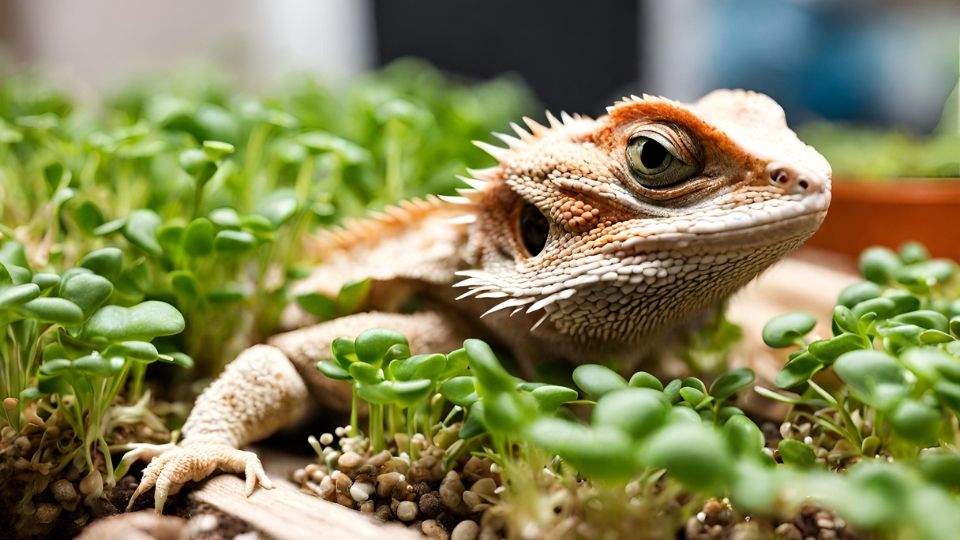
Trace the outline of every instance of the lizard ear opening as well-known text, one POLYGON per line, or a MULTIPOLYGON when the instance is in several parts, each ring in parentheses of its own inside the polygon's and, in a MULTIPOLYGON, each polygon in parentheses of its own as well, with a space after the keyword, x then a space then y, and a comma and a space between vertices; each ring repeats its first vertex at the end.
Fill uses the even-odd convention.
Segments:
POLYGON ((536 206, 525 202, 518 213, 518 235, 524 248, 527 252, 528 256, 535 256, 542 252, 546 244, 550 229, 549 221, 547 219, 536 206))

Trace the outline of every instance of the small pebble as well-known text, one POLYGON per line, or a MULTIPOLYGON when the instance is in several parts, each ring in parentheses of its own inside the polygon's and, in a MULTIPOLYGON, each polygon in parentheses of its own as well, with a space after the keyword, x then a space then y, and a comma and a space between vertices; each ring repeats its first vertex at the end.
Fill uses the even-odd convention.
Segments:
POLYGON ((419 508, 422 514, 430 518, 434 518, 441 514, 445 507, 441 501, 438 493, 434 492, 430 492, 421 496, 419 500, 419 508))
POLYGON ((375 515, 375 504, 373 500, 363 501, 360 505, 360 511, 365 514, 370 515, 375 515))
POLYGON ((488 502, 493 503, 499 502, 500 498, 495 492, 497 488, 495 481, 491 478, 483 478, 475 482, 470 491, 476 494, 488 502))
POLYGON ((335 500, 336 489, 336 485, 331 476, 327 476, 321 481, 320 486, 320 496, 324 499, 330 501, 335 500))
POLYGON ((483 498, 478 494, 474 492, 470 491, 463 492, 462 498, 463 502, 467 504, 472 510, 478 505, 484 502, 483 498))
POLYGON ((452 531, 451 540, 476 540, 480 531, 480 526, 474 521, 466 520, 459 523, 452 531))
POLYGON ((292 480, 293 478, 294 483, 302 485, 306 481, 307 477, 307 472, 303 469, 297 469, 293 474, 292 480))
POLYGON ((396 513, 398 518, 403 521, 411 521, 416 518, 418 511, 417 505, 411 501, 404 501, 399 503, 396 513))
POLYGON ((381 497, 385 498, 390 495, 390 494, 402 478, 401 474, 397 472, 391 472, 379 475, 376 479, 377 483, 377 494, 381 497))
POLYGON ((780 540, 803 540, 803 536, 799 529, 793 523, 783 523, 776 528, 774 532, 775 536, 780 540))
POLYGON ((364 502, 369 500, 369 499, 376 491, 372 482, 366 481, 362 482, 357 482, 352 485, 350 489, 350 494, 353 499, 358 502, 364 502))
POLYGON ((375 516, 381 521, 386 522, 390 520, 394 515, 391 509, 389 504, 381 504, 375 508, 375 516))
POLYGON ((341 505, 353 509, 355 501, 349 496, 338 492, 336 495, 336 502, 341 505))
POLYGON ((438 540, 449 540, 449 534, 434 520, 430 519, 424 521, 421 526, 422 531, 427 537, 438 540))
POLYGON ((456 471, 449 471, 441 484, 439 491, 441 500, 446 507, 452 509, 456 508, 460 505, 465 488, 456 471))
POLYGON ((392 457, 392 456, 389 450, 383 450, 383 451, 371 457, 367 460, 368 464, 372 465, 376 467, 383 467, 392 457))
POLYGON ((54 482, 50 485, 50 490, 56 499, 66 510, 71 511, 75 510, 80 498, 74 485, 69 481, 65 479, 61 479, 54 482))
POLYGON ((47 524, 54 522, 59 516, 63 508, 62 506, 46 502, 37 504, 34 517, 38 522, 47 524))
POLYGON ((346 452, 338 458, 338 464, 341 469, 353 469, 359 466, 363 463, 362 457, 358 454, 354 452, 346 452))

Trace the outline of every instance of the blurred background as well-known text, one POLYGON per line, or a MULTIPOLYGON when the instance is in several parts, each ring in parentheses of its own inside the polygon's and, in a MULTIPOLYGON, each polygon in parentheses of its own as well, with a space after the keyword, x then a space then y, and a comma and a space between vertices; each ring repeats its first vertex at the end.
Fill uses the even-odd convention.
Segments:
MULTIPOLYGON (((420 57, 462 82, 485 81, 506 75, 509 81, 522 80, 533 92, 498 108, 508 118, 519 109, 541 119, 545 109, 597 115, 622 95, 649 93, 689 102, 717 87, 739 87, 767 93, 782 105, 792 128, 830 160, 836 179, 870 179, 871 183, 835 182, 834 208, 813 244, 854 255, 872 243, 895 246, 909 238, 925 238, 934 253, 960 258, 960 228, 943 229, 942 223, 960 212, 960 182, 878 186, 893 178, 960 178, 957 81, 960 64, 960 2, 941 0, 635 0, 523 2, 490 0, 480 3, 436 0, 225 0, 144 2, 121 0, 0 0, 0 64, 8 74, 36 70, 81 101, 93 103, 145 75, 197 72, 221 74, 231 89, 261 93, 291 87, 290 73, 310 74, 326 87, 350 93, 349 81, 402 57, 420 57)), ((491 108, 504 101, 489 94, 483 107, 473 103, 474 114, 499 127, 501 120, 491 108)), ((462 166, 456 162, 435 175, 439 178, 462 166)), ((433 84, 410 77, 409 88, 433 84)), ((430 180, 426 187, 447 186, 430 180)))
POLYGON ((13 62, 52 69, 75 91, 86 95, 144 73, 202 63, 225 70, 252 88, 271 85, 291 70, 314 71, 329 80, 348 77, 409 54, 423 58, 446 70, 478 79, 514 71, 526 80, 547 108, 594 114, 622 94, 644 92, 689 101, 716 87, 744 87, 768 93, 784 106, 792 123, 818 118, 864 121, 900 126, 921 133, 931 132, 940 120, 943 104, 957 83, 960 4, 948 1, 812 0, 639 0, 516 2, 505 0, 453 3, 442 0, 227 0, 144 2, 121 0, 0 0, 0 49, 13 62))

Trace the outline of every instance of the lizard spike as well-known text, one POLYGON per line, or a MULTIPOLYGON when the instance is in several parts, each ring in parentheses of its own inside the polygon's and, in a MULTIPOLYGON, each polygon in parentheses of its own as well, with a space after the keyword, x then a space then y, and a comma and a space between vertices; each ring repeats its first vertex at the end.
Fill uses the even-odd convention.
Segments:
POLYGON ((455 275, 460 276, 476 278, 484 280, 484 282, 490 281, 490 275, 486 272, 482 270, 461 270, 454 273, 455 275))
POLYGON ((498 175, 500 168, 499 166, 495 166, 490 168, 480 169, 476 169, 466 168, 467 172, 472 176, 477 179, 485 181, 492 181, 496 179, 498 175))
POLYGON ((478 191, 482 191, 486 189, 488 185, 486 181, 459 175, 456 177, 472 188, 478 191))
POLYGON ((554 303, 557 299, 557 295, 552 295, 538 301, 533 304, 527 309, 527 313, 532 313, 541 309, 542 309, 548 305, 554 303))
POLYGON ((549 317, 549 313, 545 313, 530 329, 530 332, 532 332, 538 327, 549 317))
POLYGON ((561 111, 561 118, 564 125, 569 125, 573 123, 574 122, 574 118, 569 115, 566 111, 561 111))
POLYGON ((482 291, 482 289, 478 288, 474 288, 476 289, 471 289, 466 292, 455 298, 455 300, 460 300, 466 298, 467 298, 482 291))
POLYGON ((522 119, 528 127, 534 136, 539 136, 549 129, 529 117, 524 116, 522 119))
MULTIPOLYGON (((479 317, 481 318, 487 315, 507 308, 525 305, 525 304, 534 299, 532 298, 525 298, 519 299, 515 298, 511 298, 495 306, 487 311, 479 317)), ((481 294, 478 298, 484 297, 481 294)))
POLYGON ((509 296, 508 294, 500 291, 492 291, 490 292, 485 292, 481 294, 477 295, 477 298, 503 298, 509 296))
POLYGON ((453 204, 466 205, 470 205, 474 202, 465 197, 460 196, 456 196, 438 195, 439 199, 445 202, 453 204))
POLYGON ((483 285, 489 282, 481 278, 472 277, 461 281, 451 286, 454 287, 467 287, 483 285))
POLYGON ((482 141, 473 141, 473 144, 482 150, 486 152, 499 161, 501 161, 505 158, 509 151, 509 149, 507 148, 498 147, 482 141))
POLYGON ((511 317, 522 311, 523 311, 523 306, 521 306, 517 308, 510 313, 510 317, 511 317))
POLYGON ((520 126, 514 122, 510 122, 510 126, 521 140, 525 142, 531 141, 534 137, 520 126))
POLYGON ((563 125, 548 109, 545 113, 546 117, 551 128, 557 129, 563 125))
POLYGON ((496 137, 502 141, 507 144, 510 149, 514 149, 519 148, 525 146, 525 144, 522 140, 507 134, 497 132, 493 132, 492 135, 496 137))
POLYGON ((630 99, 636 102, 640 102, 646 99, 648 95, 644 94, 642 98, 634 94, 630 95, 630 99))
POLYGON ((465 225, 475 223, 478 217, 474 214, 466 214, 464 215, 449 219, 444 222, 451 225, 465 225))
POLYGON ((470 198, 475 195, 481 192, 472 188, 456 188, 457 193, 463 197, 470 198))

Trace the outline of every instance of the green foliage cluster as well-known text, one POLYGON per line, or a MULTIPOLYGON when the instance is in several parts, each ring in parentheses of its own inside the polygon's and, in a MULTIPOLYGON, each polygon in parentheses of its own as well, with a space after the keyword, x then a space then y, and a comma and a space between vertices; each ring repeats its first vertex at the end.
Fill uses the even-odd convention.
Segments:
MULTIPOLYGON (((293 78, 283 91, 258 99, 205 76, 148 82, 95 105, 81 104, 27 74, 0 77, 0 393, 4 408, 0 419, 4 448, 26 449, 24 456, 6 451, 5 461, 22 460, 16 471, 4 465, 0 479, 5 492, 22 498, 16 512, 29 515, 32 497, 73 466, 88 475, 80 489, 88 498, 114 486, 116 476, 108 447, 132 441, 112 438, 113 428, 139 426, 161 438, 169 434, 168 426, 151 412, 144 383, 147 364, 158 360, 196 369, 171 375, 181 382, 212 377, 240 350, 276 331, 291 281, 302 276, 314 262, 301 244, 316 229, 410 197, 452 192, 463 168, 490 160, 470 142, 530 111, 533 100, 522 84, 505 77, 474 85, 454 81, 419 61, 400 61, 334 92, 307 78, 293 78)), ((370 285, 366 281, 348 285, 338 300, 312 296, 299 301, 323 319, 356 309, 370 285)), ((168 385, 167 399, 192 399, 186 385, 168 385)))
MULTIPOLYGON (((805 503, 817 500, 857 528, 886 538, 947 539, 960 527, 960 455, 956 454, 960 389, 960 320, 956 266, 952 261, 930 258, 921 244, 909 243, 897 253, 878 247, 863 253, 860 268, 867 279, 842 291, 832 320, 833 338, 807 341, 817 321, 807 313, 790 313, 768 322, 762 336, 770 347, 797 347, 775 381, 782 392, 756 387, 759 394, 790 404, 781 439, 768 441, 755 422, 735 406, 739 392, 753 384, 755 375, 748 368, 722 372, 710 385, 694 377, 663 382, 648 373, 638 372, 628 380, 603 365, 581 365, 572 372, 575 387, 526 382, 511 375, 486 343, 472 339, 450 354, 410 356, 406 340, 394 331, 372 329, 353 340, 336 340, 332 358, 317 366, 327 376, 353 382, 355 411, 366 401, 371 408, 369 435, 375 453, 388 446, 391 434, 406 428, 409 442, 417 432, 444 449, 448 469, 466 453, 493 459, 504 475, 505 499, 520 507, 542 495, 529 489, 574 477, 587 480, 598 500, 617 500, 616 493, 642 493, 648 503, 669 496, 693 507, 714 496, 728 498, 736 511, 753 516, 789 516, 805 503)), ((353 434, 360 434, 355 415, 353 434)), ((412 443, 407 453, 416 460, 412 443)))
POLYGON ((413 60, 397 62, 334 92, 307 78, 292 79, 283 91, 260 99, 234 91, 207 76, 135 86, 96 108, 75 104, 63 94, 25 76, 10 76, 0 83, 0 232, 25 244, 31 261, 39 268, 66 269, 91 251, 113 245, 123 251, 127 276, 118 290, 132 301, 155 298, 173 304, 185 315, 187 327, 177 346, 197 361, 198 375, 213 375, 245 345, 273 332, 287 298, 286 285, 310 264, 300 244, 305 233, 405 198, 452 191, 465 165, 485 164, 490 159, 469 143, 529 111, 533 100, 523 86, 507 77, 470 85, 452 81, 428 65, 413 60))
MULTIPOLYGON (((161 353, 152 341, 156 338, 180 333, 185 325, 183 316, 168 303, 152 300, 130 302, 121 292, 125 277, 122 254, 118 248, 105 248, 91 252, 61 274, 35 271, 28 262, 24 246, 15 240, 5 240, 0 245, 0 348, 0 397, 3 401, 4 429, 19 433, 27 421, 38 425, 69 426, 73 433, 42 443, 35 456, 56 448, 56 460, 42 464, 54 475, 73 462, 80 463, 79 470, 89 472, 91 493, 99 493, 104 484, 92 453, 97 450, 103 454, 106 471, 106 485, 112 488, 116 481, 106 439, 112 426, 106 424, 107 412, 113 405, 118 394, 129 384, 130 401, 137 402, 141 397, 146 366, 156 360, 190 367, 193 360, 176 350, 161 353), (45 419, 38 415, 37 406, 44 408, 45 419)), ((126 422, 141 421, 151 413, 143 406, 127 411, 126 422)), ((33 493, 28 489, 24 501, 33 493)))

